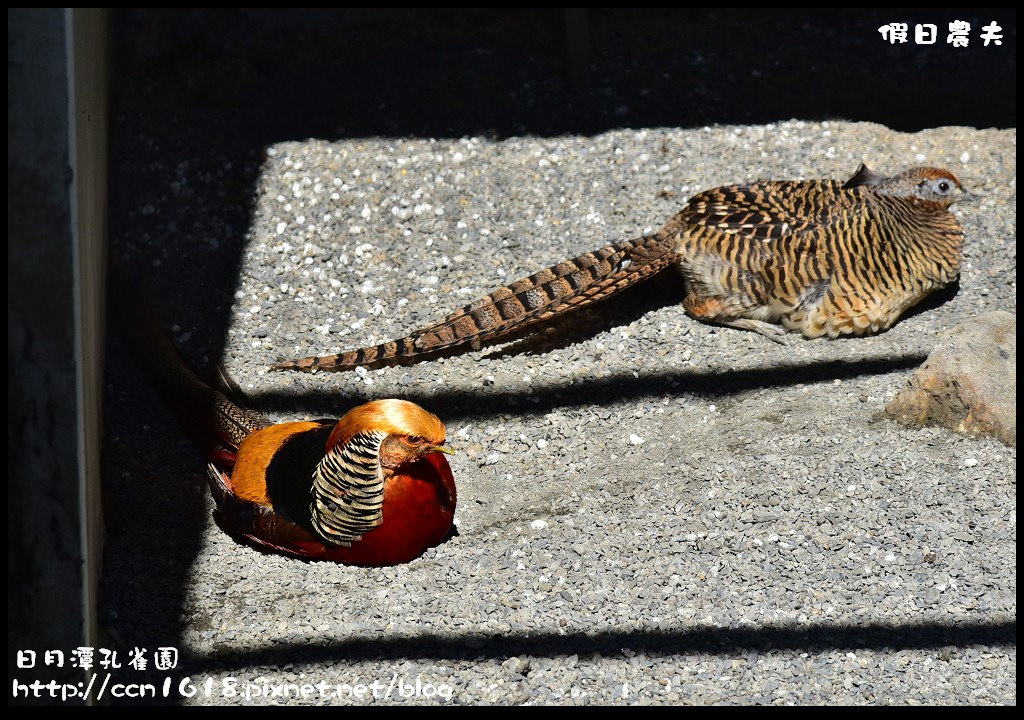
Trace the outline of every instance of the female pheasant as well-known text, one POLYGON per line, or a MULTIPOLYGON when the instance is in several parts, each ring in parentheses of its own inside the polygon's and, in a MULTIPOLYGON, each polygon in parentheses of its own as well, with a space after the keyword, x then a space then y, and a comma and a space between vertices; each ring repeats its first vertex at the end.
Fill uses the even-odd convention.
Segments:
POLYGON ((948 209, 963 186, 952 172, 919 166, 887 178, 861 166, 848 181, 767 181, 721 187, 699 193, 657 233, 617 243, 563 262, 503 288, 402 339, 341 354, 284 361, 273 368, 311 372, 408 364, 464 346, 476 348, 502 339, 533 324, 604 299, 677 263, 686 283, 685 312, 699 320, 757 332, 773 339, 792 331, 807 337, 862 335, 887 329, 911 306, 957 278, 962 260, 963 229, 948 209))
POLYGON ((452 529, 457 496, 453 475, 443 453, 452 453, 444 444, 447 429, 440 419, 412 402, 396 399, 376 400, 353 408, 340 419, 274 424, 258 413, 242 407, 201 380, 183 360, 172 342, 149 317, 138 318, 143 303, 129 303, 126 311, 137 315, 131 324, 136 341, 159 388, 204 449, 209 460, 208 480, 221 522, 231 531, 265 548, 293 556, 355 565, 380 566, 407 563, 443 541, 452 529))

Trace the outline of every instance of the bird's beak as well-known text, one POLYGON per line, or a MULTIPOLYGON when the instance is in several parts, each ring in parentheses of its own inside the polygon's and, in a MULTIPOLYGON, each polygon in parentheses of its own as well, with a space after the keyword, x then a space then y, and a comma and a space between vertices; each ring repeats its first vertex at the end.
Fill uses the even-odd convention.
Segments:
POLYGON ((454 456, 456 451, 452 448, 444 446, 435 446, 432 448, 434 452, 438 452, 454 456))

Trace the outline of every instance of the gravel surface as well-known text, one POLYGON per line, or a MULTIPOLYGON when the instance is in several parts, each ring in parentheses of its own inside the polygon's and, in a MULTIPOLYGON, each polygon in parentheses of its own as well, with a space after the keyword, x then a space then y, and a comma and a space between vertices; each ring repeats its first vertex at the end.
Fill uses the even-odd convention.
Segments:
POLYGON ((183 655, 177 671, 209 691, 181 700, 189 704, 363 703, 506 703, 967 704, 1016 703, 1016 449, 934 428, 910 430, 884 418, 885 405, 927 355, 941 330, 987 310, 1016 310, 1016 131, 942 128, 906 135, 869 123, 791 121, 771 125, 615 131, 591 137, 408 139, 285 142, 267 148, 232 293, 222 307, 188 309, 187 294, 225 268, 216 227, 205 229, 185 251, 170 239, 191 227, 189 198, 217 192, 218 176, 185 168, 164 169, 177 185, 132 212, 153 215, 151 236, 121 237, 114 253, 148 279, 153 304, 194 361, 218 354, 254 404, 279 420, 334 416, 367 399, 398 396, 418 401, 447 422, 459 495, 458 535, 405 567, 364 569, 286 559, 237 544, 213 522, 201 458, 117 342, 112 348, 107 431, 108 538, 101 613, 110 639, 121 647, 172 645, 183 655), (683 313, 681 281, 671 273, 555 327, 536 339, 413 366, 343 374, 272 373, 265 368, 278 359, 350 349, 398 337, 516 278, 591 249, 656 229, 700 189, 762 178, 848 177, 862 160, 881 173, 927 163, 953 170, 979 198, 954 206, 967 232, 961 284, 875 338, 773 343, 758 335, 696 323, 683 313), (269 697, 274 686, 323 682, 339 696, 269 697), (203 336, 221 312, 227 338, 203 336), (196 267, 196 278, 182 277, 181 253, 196 267))

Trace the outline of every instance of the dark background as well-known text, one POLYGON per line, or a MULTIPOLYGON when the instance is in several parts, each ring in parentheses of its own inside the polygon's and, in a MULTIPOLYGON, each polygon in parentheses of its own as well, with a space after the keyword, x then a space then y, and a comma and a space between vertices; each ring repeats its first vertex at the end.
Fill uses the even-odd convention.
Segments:
POLYGON ((127 10, 116 14, 118 93, 127 108, 145 98, 144 109, 174 115, 181 124, 204 119, 212 131, 230 128, 239 141, 391 135, 445 136, 592 133, 615 128, 773 122, 792 118, 870 120, 904 132, 945 125, 1015 127, 1016 11, 1001 9, 734 10, 716 9, 439 9, 396 10, 127 10), (971 22, 970 46, 956 49, 944 41, 950 20, 971 22), (910 24, 910 42, 891 46, 877 30, 892 21, 910 24), (935 45, 915 45, 913 35, 916 23, 934 23, 939 32, 935 45), (983 47, 980 29, 994 20, 1003 28, 1003 45, 983 47))

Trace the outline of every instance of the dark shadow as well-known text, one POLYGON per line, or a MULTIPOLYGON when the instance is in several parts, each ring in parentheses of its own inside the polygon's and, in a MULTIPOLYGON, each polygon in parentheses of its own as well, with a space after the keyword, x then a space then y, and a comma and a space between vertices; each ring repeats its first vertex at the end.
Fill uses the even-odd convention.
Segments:
POLYGON ((99 606, 102 646, 117 650, 123 660, 134 647, 179 647, 191 563, 201 548, 201 537, 209 515, 203 456, 149 383, 135 356, 115 332, 110 334, 108 357, 108 384, 105 399, 105 437, 103 461, 103 503, 105 542, 99 606))
POLYGON ((716 628, 685 630, 607 631, 590 634, 544 632, 528 635, 502 635, 468 634, 455 636, 421 635, 410 637, 358 640, 312 645, 283 643, 255 652, 229 651, 187 659, 185 671, 198 674, 228 669, 242 669, 272 662, 276 664, 351 661, 415 659, 480 661, 513 657, 620 656, 623 648, 650 656, 698 653, 722 655, 756 652, 818 652, 868 650, 918 650, 954 647, 989 646, 1016 647, 1016 622, 959 624, 927 623, 851 625, 776 626, 741 628, 716 628))
POLYGON ((919 303, 908 310, 902 315, 899 322, 904 322, 908 318, 924 313, 929 312, 954 299, 959 292, 960 288, 959 276, 954 282, 944 288, 934 292, 927 296, 919 303))
POLYGON ((568 21, 563 9, 423 9, 273 10, 260 9, 122 10, 121 40, 130 54, 154 67, 156 87, 177 91, 186 105, 207 110, 210 119, 237 112, 237 129, 263 141, 388 135, 437 137, 590 134, 623 127, 692 127, 720 123, 758 124, 793 119, 875 121, 905 132, 945 125, 1015 127, 1016 16, 1013 10, 959 8, 843 9, 589 9, 568 21), (950 20, 970 21, 973 32, 968 48, 953 48, 944 41, 950 20), (573 27, 586 30, 589 52, 581 64, 565 58, 573 27), (877 29, 892 22, 908 23, 911 37, 907 43, 887 43, 877 29), (1002 45, 983 46, 979 30, 994 20, 1003 28, 1002 45), (934 24, 942 37, 932 45, 915 44, 916 24, 934 24))
MULTIPOLYGON (((410 391, 402 396, 424 406, 444 407, 445 421, 485 419, 513 410, 521 416, 542 415, 558 408, 613 405, 623 401, 670 396, 697 395, 708 397, 729 396, 760 389, 845 380, 868 375, 886 374, 916 367, 927 358, 923 353, 893 358, 874 358, 849 361, 831 361, 775 365, 765 369, 709 371, 684 371, 634 375, 630 371, 602 379, 580 380, 571 384, 533 385, 529 391, 453 391, 441 389, 424 392, 410 391)), ((249 398, 262 409, 319 414, 337 413, 339 407, 349 407, 369 400, 371 396, 334 394, 327 395, 323 392, 292 393, 252 392, 249 398)))

